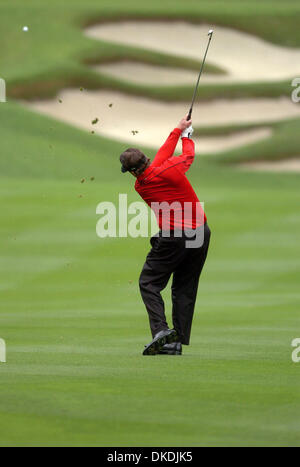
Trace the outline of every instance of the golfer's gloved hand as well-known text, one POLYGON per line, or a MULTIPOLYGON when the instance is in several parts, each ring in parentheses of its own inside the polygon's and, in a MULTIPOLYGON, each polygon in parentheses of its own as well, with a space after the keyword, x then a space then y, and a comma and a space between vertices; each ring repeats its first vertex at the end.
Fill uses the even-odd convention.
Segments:
POLYGON ((185 137, 189 138, 192 137, 193 131, 194 131, 192 125, 190 125, 190 126, 186 128, 186 129, 182 131, 181 136, 181 138, 185 137))

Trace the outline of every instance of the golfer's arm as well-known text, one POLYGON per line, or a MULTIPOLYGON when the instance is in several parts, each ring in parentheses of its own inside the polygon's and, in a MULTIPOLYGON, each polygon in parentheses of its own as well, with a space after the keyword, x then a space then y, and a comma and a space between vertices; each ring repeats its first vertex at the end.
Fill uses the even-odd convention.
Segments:
POLYGON ((193 140, 189 138, 184 137, 183 139, 182 137, 182 155, 177 158, 178 160, 182 159, 183 163, 184 172, 186 172, 190 167, 194 160, 195 154, 195 145, 193 140))
POLYGON ((175 128, 170 134, 166 141, 157 153, 152 163, 152 166, 159 166, 173 155, 180 136, 181 135, 181 131, 179 128, 175 128))

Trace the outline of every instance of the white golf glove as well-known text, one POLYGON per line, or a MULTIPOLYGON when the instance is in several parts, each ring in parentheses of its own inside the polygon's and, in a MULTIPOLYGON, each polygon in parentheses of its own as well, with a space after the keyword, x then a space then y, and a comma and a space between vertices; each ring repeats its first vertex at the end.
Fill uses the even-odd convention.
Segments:
POLYGON ((181 136, 181 138, 185 137, 189 138, 192 137, 193 131, 194 131, 192 125, 189 126, 189 127, 182 131, 181 136))

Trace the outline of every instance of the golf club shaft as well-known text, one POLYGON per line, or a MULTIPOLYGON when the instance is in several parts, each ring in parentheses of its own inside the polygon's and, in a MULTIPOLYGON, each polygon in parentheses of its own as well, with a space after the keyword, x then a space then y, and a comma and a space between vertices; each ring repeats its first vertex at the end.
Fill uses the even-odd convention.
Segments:
POLYGON ((208 50, 211 41, 212 35, 212 33, 209 33, 209 38, 208 42, 204 56, 201 66, 197 81, 194 91, 194 92, 190 109, 188 115, 187 120, 190 120, 191 118, 193 107, 196 96, 199 83, 200 79, 204 66, 208 50))

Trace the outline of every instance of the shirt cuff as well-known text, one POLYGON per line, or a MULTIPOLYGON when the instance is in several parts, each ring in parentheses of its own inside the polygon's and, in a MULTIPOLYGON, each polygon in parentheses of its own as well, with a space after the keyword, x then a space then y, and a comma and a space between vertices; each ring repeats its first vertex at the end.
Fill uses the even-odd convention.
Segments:
POLYGON ((174 133, 179 136, 181 135, 181 130, 178 128, 174 128, 173 133, 174 133))

